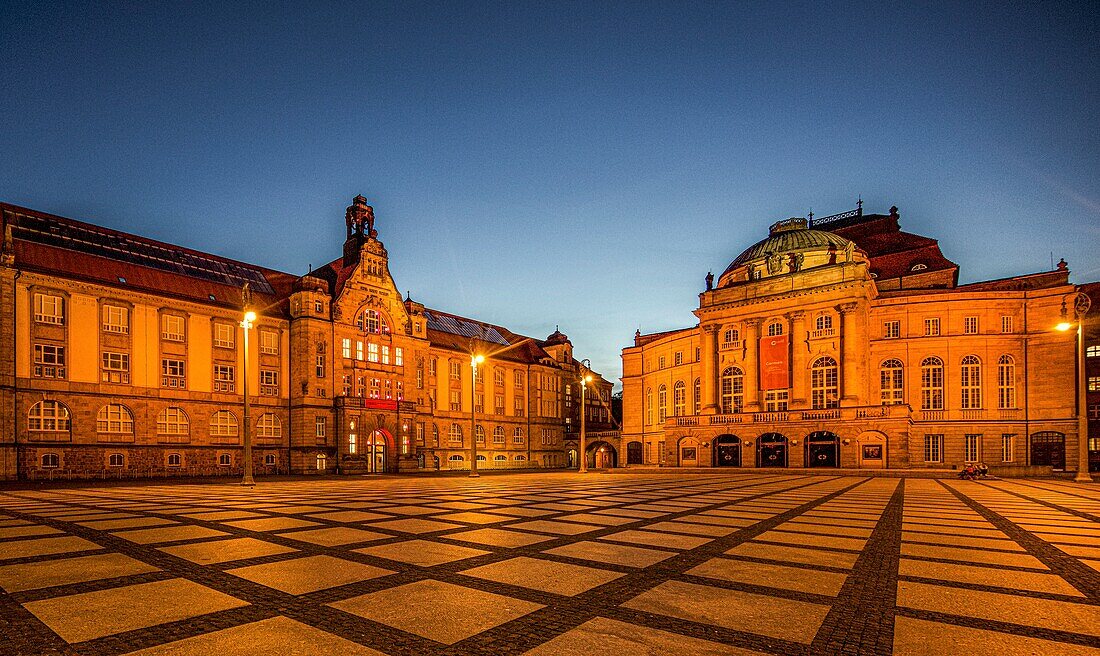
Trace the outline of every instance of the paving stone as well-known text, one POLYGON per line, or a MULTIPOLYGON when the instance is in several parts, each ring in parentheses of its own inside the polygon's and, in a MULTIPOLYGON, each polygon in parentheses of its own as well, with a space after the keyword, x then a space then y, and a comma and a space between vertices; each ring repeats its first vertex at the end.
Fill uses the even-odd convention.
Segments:
POLYGON ((277 562, 227 570, 231 574, 290 594, 299 595, 388 575, 394 571, 329 556, 319 555, 283 560, 277 562))
POLYGON ((270 532, 310 526, 319 526, 318 522, 289 517, 273 517, 271 518, 262 518, 223 522, 227 526, 251 531, 264 532, 270 532))
POLYGON ((215 537, 227 535, 225 532, 209 528, 198 526, 181 525, 177 526, 121 531, 114 534, 119 537, 138 544, 150 544, 215 537))
POLYGON ((285 617, 279 616, 133 652, 130 656, 196 656, 206 654, 215 654, 223 656, 380 656, 384 653, 377 651, 285 617))
POLYGON ((591 656, 595 654, 605 654, 619 656, 654 656, 660 654, 675 654, 679 656, 752 656, 762 653, 677 634, 609 619, 597 617, 527 652, 527 656, 591 656))
POLYGON ((899 565, 899 575, 965 583, 1072 596, 1084 596, 1063 579, 1055 575, 961 564, 922 561, 902 558, 899 565))
POLYGON ((594 568, 526 557, 518 557, 462 571, 463 574, 510 585, 519 586, 561 595, 572 596, 586 591, 622 577, 621 573, 594 568))
POLYGON ((522 547, 554 539, 549 537, 524 532, 501 529, 478 529, 469 531, 448 534, 444 537, 453 539, 499 547, 522 547))
POLYGON ((331 527, 290 532, 278 534, 280 537, 325 546, 337 546, 391 538, 391 535, 350 527, 343 526, 339 527, 331 527))
POLYGON ((61 536, 0 542, 0 561, 22 558, 74 552, 97 549, 101 549, 101 546, 85 539, 73 536, 61 536))
POLYGON ((451 529, 462 528, 462 526, 458 524, 422 519, 407 518, 373 523, 365 525, 370 528, 383 528, 395 531, 418 534, 433 532, 451 529))
POLYGON ((546 550, 545 553, 574 558, 640 568, 648 567, 678 554, 674 552, 595 541, 582 541, 546 550))
POLYGON ((121 554, 110 553, 72 558, 54 559, 38 562, 0 566, 0 588, 9 593, 96 580, 120 577, 159 571, 156 567, 121 554))
POLYGON ((159 548, 159 550, 184 559, 200 564, 214 564, 294 552, 292 548, 252 538, 237 538, 233 539, 200 542, 159 548))
POLYGON ((654 532, 641 530, 626 530, 603 536, 599 539, 604 540, 678 549, 693 549, 711 541, 711 539, 702 537, 654 532))
POLYGON ((857 554, 833 551, 747 542, 724 552, 730 555, 757 558, 784 562, 826 566, 847 569, 851 569, 858 558, 857 554))
POLYGON ((847 578, 845 574, 772 564, 736 560, 728 558, 713 558, 689 570, 687 574, 728 581, 797 591, 807 593, 836 596, 847 578))
POLYGON ((422 540, 409 540, 353 550, 356 552, 420 566, 432 566, 487 554, 492 552, 461 546, 422 540))
POLYGON ((898 616, 895 621, 894 653, 899 655, 928 656, 957 656, 961 653, 986 654, 995 654, 999 656, 1096 656, 1097 650, 1090 647, 992 631, 898 616))

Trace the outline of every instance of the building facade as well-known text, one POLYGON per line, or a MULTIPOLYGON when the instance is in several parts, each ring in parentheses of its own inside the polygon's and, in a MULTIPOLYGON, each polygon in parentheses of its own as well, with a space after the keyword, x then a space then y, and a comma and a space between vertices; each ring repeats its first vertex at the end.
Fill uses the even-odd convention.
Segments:
POLYGON ((564 467, 564 438, 569 421, 564 390, 577 378, 571 342, 558 332, 545 341, 516 334, 503 327, 432 309, 400 294, 389 271, 387 250, 378 238, 373 210, 360 195, 344 213, 347 232, 342 257, 304 276, 283 273, 16 206, 1 205, 4 238, 0 263, 0 476, 9 479, 239 474, 245 426, 251 433, 256 473, 374 473, 469 467, 475 440, 479 467, 564 467), (245 298, 258 316, 250 331, 241 327, 245 298), (246 383, 251 409, 246 418, 243 404, 246 383), (474 374, 473 353, 484 357, 474 374))
POLYGON ((635 336, 634 344, 623 350, 623 450, 637 454, 629 462, 666 466, 895 468, 956 467, 968 462, 984 462, 996 470, 1034 471, 1027 466, 1074 472, 1079 466, 1075 391, 1076 343, 1073 335, 1057 331, 1063 301, 1077 293, 1064 262, 1052 271, 959 286, 957 265, 944 257, 936 240, 901 231, 897 207, 888 214, 864 214, 862 208, 819 220, 791 219, 771 225, 769 236, 741 253, 716 280, 709 273, 695 313, 699 323, 687 329, 635 336))

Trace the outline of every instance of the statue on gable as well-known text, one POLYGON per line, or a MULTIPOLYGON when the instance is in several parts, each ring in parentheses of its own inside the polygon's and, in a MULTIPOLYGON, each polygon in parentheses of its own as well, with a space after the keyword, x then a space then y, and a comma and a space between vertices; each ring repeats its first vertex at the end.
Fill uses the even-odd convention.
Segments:
POLYGON ((714 277, 712 272, 708 272, 708 273, 705 277, 706 291, 711 291, 713 288, 714 277))
POLYGON ((851 262, 853 259, 855 246, 854 242, 848 241, 844 248, 845 262, 851 262))
POLYGON ((793 252, 788 254, 788 265, 790 272, 796 272, 801 270, 804 259, 804 254, 800 252, 793 252))

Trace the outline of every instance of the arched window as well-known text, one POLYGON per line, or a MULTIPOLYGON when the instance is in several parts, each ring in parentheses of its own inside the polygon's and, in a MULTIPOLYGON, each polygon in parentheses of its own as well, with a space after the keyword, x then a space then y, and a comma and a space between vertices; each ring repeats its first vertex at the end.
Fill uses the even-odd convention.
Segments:
POLYGON ((157 417, 157 434, 162 436, 175 437, 187 437, 189 434, 189 420, 185 412, 180 407, 168 407, 161 411, 157 417))
POLYGON ((108 466, 113 467, 123 467, 125 463, 125 458, 123 454, 119 453, 113 453, 108 456, 108 466))
POLYGON ((502 454, 497 454, 499 455, 494 456, 494 461, 498 461, 498 462, 507 460, 507 456, 502 454))
POLYGON ((723 333, 723 346, 726 348, 730 348, 739 342, 739 331, 735 328, 728 328, 723 333))
POLYGON ((58 468, 60 463, 58 454, 52 453, 42 454, 41 461, 42 468, 58 468))
POLYGON ((167 455, 167 467, 180 467, 182 463, 182 459, 181 454, 177 453, 172 453, 167 455))
POLYGON ((982 407, 981 390, 981 364, 979 358, 973 355, 969 355, 962 358, 960 371, 961 409, 978 409, 982 407))
POLYGON ((475 435, 477 443, 480 445, 485 443, 486 436, 484 427, 480 425, 475 426, 475 435))
POLYGON ((674 416, 684 416, 686 411, 686 384, 682 381, 678 381, 674 384, 673 397, 673 412, 674 416))
POLYGON ((903 364, 900 359, 893 358, 885 361, 880 365, 880 381, 881 401, 882 405, 889 405, 902 404, 904 400, 904 371, 903 364))
POLYGON ((257 437, 262 438, 277 438, 281 437, 281 419, 274 413, 263 413, 260 417, 257 423, 257 437))
POLYGON ((524 455, 516 455, 514 458, 515 461, 525 461, 526 459, 524 455))
POLYGON ((815 324, 815 329, 820 331, 821 330, 831 329, 833 326, 832 316, 828 315, 821 315, 816 317, 815 324))
POLYGON ((693 385, 693 414, 697 415, 701 414, 701 379, 695 378, 693 385))
POLYGON ((665 385, 661 385, 658 390, 658 423, 665 423, 667 416, 667 390, 665 385))
POLYGON ((1016 408, 1015 366, 1013 357, 1007 354, 1000 356, 998 363, 998 408, 1003 409, 1011 409, 1016 408))
POLYGON ((739 413, 743 411, 744 387, 744 376, 742 370, 736 367, 728 367, 723 371, 721 379, 721 414, 739 413))
POLYGON ((37 433, 68 433, 71 429, 71 416, 67 407, 58 401, 44 400, 33 404, 28 412, 28 430, 37 433))
POLYGON ((834 408, 839 407, 838 378, 838 367, 836 361, 828 356, 823 356, 814 361, 811 368, 811 392, 812 408, 817 409, 834 408))
POLYGON ((227 467, 231 466, 232 462, 232 458, 230 454, 220 454, 218 460, 219 466, 227 467))
POLYGON ((327 456, 323 453, 319 453, 316 457, 316 468, 318 471, 322 471, 326 470, 327 466, 327 456))
POLYGON ((774 322, 767 325, 767 336, 779 336, 784 334, 783 325, 779 322, 774 322))
POLYGON ((373 333, 390 334, 390 328, 385 319, 378 311, 371 309, 367 309, 362 312, 357 319, 357 327, 367 333, 373 333))
POLYGON ((275 466, 277 463, 275 454, 266 454, 264 458, 264 462, 265 466, 275 466))
POLYGON ((501 426, 497 426, 494 430, 494 435, 493 442, 496 444, 504 444, 506 441, 505 429, 501 426))
POLYGON ((107 404, 98 411, 96 424, 98 433, 132 435, 134 431, 134 423, 132 413, 123 404, 107 404))
POLYGON ((646 409, 646 423, 651 424, 653 423, 653 399, 652 388, 647 388, 645 401, 646 409))
POLYGON ((452 442, 457 442, 461 443, 463 440, 463 431, 461 425, 454 423, 451 426, 449 434, 450 440, 452 442))
POLYGON ((929 269, 927 265, 923 263, 916 263, 911 266, 910 271, 915 272, 926 270, 929 269))
POLYGON ((460 462, 464 460, 463 456, 458 454, 454 454, 450 456, 449 456, 448 460, 452 462, 460 462))
POLYGON ((523 429, 520 427, 515 427, 513 433, 513 443, 521 446, 524 442, 524 438, 523 429))
MULTIPOLYGON (((210 435, 217 437, 237 437, 238 433, 238 422, 235 416, 231 411, 225 410, 215 411, 211 417, 210 424, 210 435)), ((159 431, 159 419, 158 421, 158 433, 159 431)))
POLYGON ((944 410, 943 390, 944 386, 944 372, 942 360, 933 355, 922 360, 921 365, 921 410, 944 410))
POLYGON ((487 461, 486 455, 478 454, 476 457, 477 462, 483 462, 487 461))

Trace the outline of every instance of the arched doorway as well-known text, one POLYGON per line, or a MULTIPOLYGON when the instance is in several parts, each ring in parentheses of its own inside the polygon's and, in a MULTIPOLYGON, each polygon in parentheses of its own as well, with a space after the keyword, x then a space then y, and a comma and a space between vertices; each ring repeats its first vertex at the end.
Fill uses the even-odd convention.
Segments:
POLYGON ((722 467, 739 467, 741 464, 741 449, 740 440, 737 436, 729 434, 723 434, 716 437, 713 442, 715 449, 715 466, 722 467))
POLYGON ((685 437, 680 440, 679 445, 679 466, 684 467, 696 467, 699 463, 699 444, 697 439, 690 437, 685 437))
POLYGON ((608 443, 603 441, 599 441, 592 444, 588 445, 587 461, 589 467, 599 469, 617 467, 617 453, 614 448, 608 443))
POLYGON ((806 437, 806 467, 829 467, 834 468, 839 466, 839 438, 836 434, 829 431, 815 431, 806 437))
POLYGON ((857 441, 859 464, 859 468, 881 469, 886 468, 886 435, 877 431, 867 431, 859 435, 857 441))
POLYGON ((643 447, 641 442, 637 441, 632 441, 627 444, 627 465, 637 464, 639 465, 643 464, 643 447))
POLYGON ((1043 431, 1031 434, 1031 465, 1044 466, 1050 466, 1056 470, 1065 470, 1065 435, 1059 432, 1051 431, 1043 431))
POLYGON ((778 433, 765 433, 758 438, 757 443, 757 455, 759 467, 786 467, 788 458, 788 441, 786 437, 778 433))
POLYGON ((386 457, 387 435, 385 431, 378 429, 370 434, 364 441, 362 453, 366 461, 368 473, 384 473, 386 470, 386 457))
POLYGON ((567 451, 567 467, 571 469, 578 467, 578 454, 577 450, 572 448, 567 451))

